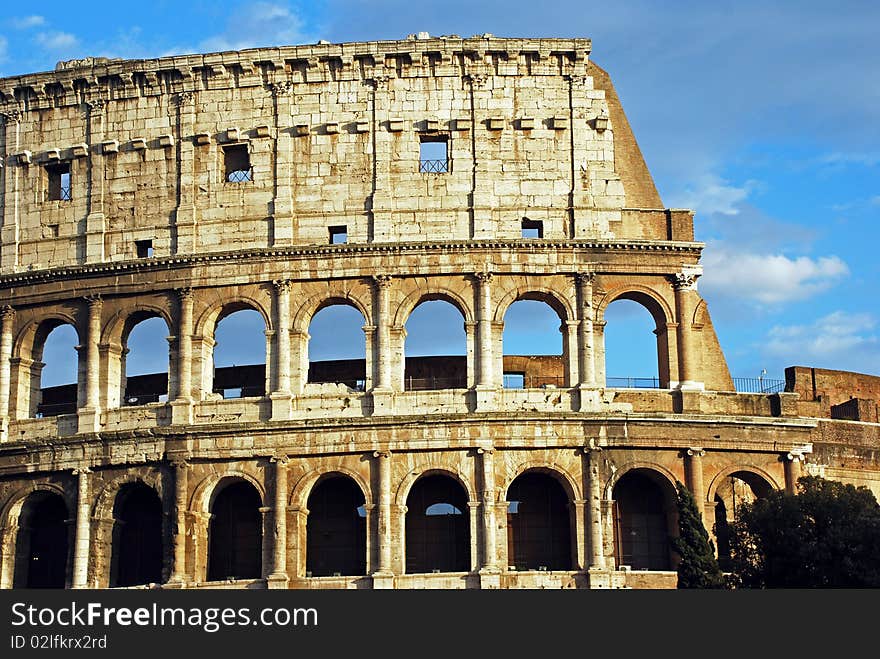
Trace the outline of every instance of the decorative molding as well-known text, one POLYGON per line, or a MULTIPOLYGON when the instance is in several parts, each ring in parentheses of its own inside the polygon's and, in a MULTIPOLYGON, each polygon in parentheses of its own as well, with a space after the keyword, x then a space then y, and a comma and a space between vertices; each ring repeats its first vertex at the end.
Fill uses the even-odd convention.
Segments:
POLYGON ((377 274, 372 276, 372 278, 377 287, 381 289, 387 288, 391 285, 392 276, 387 274, 377 274))

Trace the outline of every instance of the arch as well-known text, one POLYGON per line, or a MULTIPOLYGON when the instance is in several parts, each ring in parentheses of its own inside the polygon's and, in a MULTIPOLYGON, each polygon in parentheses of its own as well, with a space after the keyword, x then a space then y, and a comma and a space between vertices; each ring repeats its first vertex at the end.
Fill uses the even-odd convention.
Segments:
POLYGON ((418 288, 410 293, 400 301, 393 316, 393 326, 404 326, 412 313, 422 302, 435 301, 441 301, 448 302, 460 312, 464 322, 474 322, 474 314, 470 303, 458 293, 448 288, 435 285, 418 288))
POLYGON ((121 488, 129 484, 142 484, 156 491, 161 499, 164 491, 163 474, 157 469, 151 469, 145 472, 128 473, 115 477, 104 485, 95 500, 91 508, 92 516, 98 519, 112 519, 117 497, 121 488))
POLYGON ((70 509, 64 496, 50 487, 38 487, 19 499, 12 508, 17 512, 14 563, 13 588, 45 588, 60 589, 66 586, 70 551, 70 530, 69 519, 70 509))
POLYGON ((54 311, 38 319, 35 319, 25 324, 16 335, 13 346, 13 357, 28 359, 39 359, 39 354, 35 354, 35 348, 39 345, 41 351, 41 345, 52 330, 61 325, 71 325, 76 333, 79 344, 84 343, 75 317, 59 311, 54 311))
POLYGON ((306 335, 308 344, 303 346, 306 363, 306 382, 316 384, 325 383, 344 384, 351 389, 360 390, 366 387, 367 373, 367 341, 364 329, 366 325, 366 318, 357 306, 334 298, 327 298, 311 317, 306 335), (326 353, 319 356, 318 351, 326 353))
POLYGON ((316 468, 308 472, 299 478, 291 492, 287 505, 307 508, 307 501, 312 489, 319 480, 325 477, 331 477, 335 475, 344 476, 353 480, 361 490, 366 506, 372 506, 373 502, 371 490, 367 480, 359 473, 343 466, 334 466, 329 469, 316 468))
POLYGON ((635 470, 645 470, 655 472, 666 480, 664 486, 668 486, 670 492, 674 497, 676 490, 676 483, 680 480, 667 468, 657 463, 645 461, 631 461, 622 465, 615 470, 606 482, 603 493, 606 500, 611 500, 614 487, 619 480, 629 472, 635 470))
POLYGON ((161 582, 163 561, 163 504, 157 491, 140 481, 130 481, 119 488, 113 510, 113 528, 111 545, 110 586, 129 586, 161 582))
POLYGON ((677 534, 677 513, 675 503, 675 487, 670 485, 665 474, 650 468, 635 467, 627 470, 617 478, 613 486, 615 555, 619 565, 630 565, 633 569, 648 570, 672 570, 673 566, 670 538, 677 534))
POLYGON ((468 493, 457 478, 448 473, 430 472, 417 478, 407 493, 405 520, 405 573, 447 572, 462 572, 470 570, 470 529, 468 493))
POLYGON ((225 477, 218 482, 210 498, 210 516, 208 534, 207 581, 215 581, 229 579, 255 579, 262 577, 262 542, 263 536, 262 495, 247 478, 225 477))
POLYGON ((158 305, 147 303, 139 303, 133 307, 119 310, 104 324, 102 331, 102 342, 110 342, 125 346, 132 329, 141 322, 150 318, 159 317, 164 321, 170 334, 174 334, 174 324, 168 309, 158 305))
POLYGON ((366 561, 367 533, 365 499, 361 486, 353 479, 337 471, 320 477, 311 487, 307 501, 308 516, 306 523, 306 571, 310 576, 352 576, 366 574, 366 561))
POLYGON ((517 478, 528 471, 532 471, 544 473, 556 479, 564 489, 566 494, 570 501, 578 500, 582 499, 581 493, 576 480, 569 471, 557 463, 538 460, 527 460, 518 464, 513 471, 513 475, 504 486, 505 493, 517 478))
POLYGON ((260 301, 250 296, 236 295, 223 299, 218 291, 218 301, 212 304, 199 315, 194 323, 194 334, 198 336, 213 336, 220 321, 233 313, 248 309, 256 311, 262 316, 266 330, 274 329, 270 312, 260 301), (210 328, 210 332, 206 331, 210 328))
POLYGON ((395 495, 395 504, 399 506, 405 506, 410 490, 419 478, 429 475, 443 475, 451 477, 459 483, 466 493, 469 502, 477 501, 475 489, 471 485, 466 475, 457 468, 439 464, 439 460, 432 460, 428 463, 417 466, 410 470, 398 486, 395 495))
POLYGON ((607 292, 602 298, 596 308, 596 321, 603 321, 605 312, 608 306, 613 302, 620 299, 627 299, 639 303, 647 309, 654 319, 656 326, 659 330, 675 319, 674 313, 665 298, 652 288, 637 284, 627 284, 607 292))
POLYGON ((231 469, 220 473, 216 473, 203 478, 194 489, 189 502, 189 510, 196 512, 210 513, 210 507, 221 483, 224 480, 244 480, 254 486, 260 496, 261 506, 266 506, 266 494, 263 486, 257 477, 245 471, 237 469, 231 469))
POLYGON ((337 293, 322 292, 309 297, 298 306, 294 314, 291 326, 294 331, 307 332, 313 317, 320 311, 328 306, 339 305, 351 306, 360 312, 365 320, 365 324, 371 324, 370 305, 348 291, 337 293))
POLYGON ((576 318, 576 314, 569 300, 559 294, 559 292, 550 288, 541 286, 529 286, 526 290, 514 289, 506 293, 496 304, 493 321, 497 323, 502 322, 509 308, 513 303, 523 300, 539 301, 548 304, 557 314, 562 322, 576 318))
POLYGON ((571 570, 576 566, 575 549, 572 541, 575 536, 574 509, 571 496, 556 470, 537 467, 525 469, 510 482, 505 491, 505 500, 508 504, 507 519, 507 547, 508 563, 518 570, 571 570))
POLYGON ((401 345, 403 356, 403 385, 405 390, 462 389, 468 387, 468 340, 465 313, 446 295, 423 296, 406 318, 401 345))
MULTIPOLYGON (((719 486, 725 478, 739 473, 746 474, 757 479, 761 479, 770 487, 777 490, 782 489, 783 485, 779 483, 776 479, 765 470, 753 465, 743 465, 739 466, 731 466, 721 470, 713 477, 707 489, 706 497, 706 501, 710 502, 714 500, 716 494, 719 486)), ((752 486, 749 480, 743 479, 747 483, 752 486)))

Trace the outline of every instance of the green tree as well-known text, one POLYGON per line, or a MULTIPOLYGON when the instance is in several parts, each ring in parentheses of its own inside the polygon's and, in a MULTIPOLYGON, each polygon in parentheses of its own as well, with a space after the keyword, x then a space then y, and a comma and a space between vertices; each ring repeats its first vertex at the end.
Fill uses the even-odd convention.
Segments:
POLYGON ((774 491, 767 497, 739 507, 731 531, 731 554, 735 585, 754 588, 841 588, 880 587, 880 506, 870 490, 813 476, 799 478, 797 494, 774 491))
POLYGON ((725 579, 716 559, 714 547, 700 517, 693 495, 681 482, 677 482, 677 503, 679 522, 679 536, 672 539, 673 549, 681 558, 678 567, 678 589, 717 589, 725 587, 725 579))

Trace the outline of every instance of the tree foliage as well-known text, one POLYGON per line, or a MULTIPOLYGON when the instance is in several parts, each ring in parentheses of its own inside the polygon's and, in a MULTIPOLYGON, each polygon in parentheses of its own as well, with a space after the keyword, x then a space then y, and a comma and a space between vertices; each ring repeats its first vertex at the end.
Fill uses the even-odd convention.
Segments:
POLYGON ((870 490, 812 476, 799 478, 797 495, 775 490, 768 496, 743 505, 738 509, 731 530, 731 555, 735 586, 755 588, 839 588, 880 587, 880 506, 870 490))
POLYGON ((672 539, 673 549, 681 558, 678 567, 678 589, 716 589, 725 587, 725 581, 715 556, 714 547, 700 517, 693 494, 679 481, 676 485, 677 491, 677 503, 679 522, 679 536, 672 539))

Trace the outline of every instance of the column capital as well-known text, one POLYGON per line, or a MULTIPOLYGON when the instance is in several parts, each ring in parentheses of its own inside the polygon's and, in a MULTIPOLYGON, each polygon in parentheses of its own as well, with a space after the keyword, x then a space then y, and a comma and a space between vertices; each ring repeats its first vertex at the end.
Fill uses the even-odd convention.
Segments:
POLYGON ((590 270, 587 271, 579 272, 574 275, 576 283, 581 286, 592 285, 595 281, 596 277, 596 273, 590 270))
POLYGON ((107 102, 103 99, 99 98, 95 98, 85 102, 89 111, 89 115, 99 114, 103 112, 106 106, 107 102))
POLYGON ((193 289, 190 287, 175 288, 175 293, 181 302, 193 300, 193 289))
POLYGON ((193 91, 183 91, 174 95, 172 102, 178 106, 182 106, 191 103, 194 99, 195 95, 193 91))
POLYGON ((9 320, 13 319, 16 312, 14 307, 10 305, 3 305, 0 309, 0 319, 5 320, 9 320))
POLYGON ((693 457, 701 457, 705 456, 705 449, 692 447, 686 450, 686 455, 693 457))
POLYGON ((289 464, 290 460, 289 456, 285 455, 276 455, 269 458, 269 463, 277 463, 280 468, 289 464))
POLYGON ((176 470, 185 469, 189 469, 189 464, 186 458, 174 458, 169 461, 169 464, 176 470))
POLYGON ((667 276, 675 291, 682 291, 697 290, 697 280, 702 274, 702 269, 700 266, 683 268, 681 272, 672 274, 667 276))
POLYGON ((86 467, 82 467, 80 468, 76 468, 72 470, 72 474, 76 476, 86 476, 92 472, 90 468, 86 467))
POLYGON ((89 295, 83 296, 83 298, 89 307, 91 309, 96 307, 100 307, 103 301, 101 294, 91 294, 89 295))
POLYGON ((391 451, 386 449, 387 450, 377 450, 373 452, 373 458, 391 458, 391 451))
POLYGON ((392 276, 388 274, 377 274, 372 276, 373 281, 377 288, 382 289, 387 289, 391 284, 392 276))
POLYGON ((23 115, 22 111, 17 108, 12 108, 0 112, 0 116, 5 121, 3 122, 7 125, 11 123, 20 123, 22 119, 23 115))
POLYGON ((480 447, 478 448, 477 449, 477 453, 481 455, 484 454, 492 455, 495 453, 496 449, 493 447, 480 447))
POLYGON ((473 274, 474 278, 482 284, 488 284, 493 280, 494 276, 493 272, 487 271, 478 271, 473 274))
POLYGON ((784 457, 785 461, 796 462, 805 462, 805 456, 803 452, 796 450, 794 450, 787 453, 784 457))
POLYGON ((269 82, 268 89, 274 97, 292 95, 294 88, 294 84, 292 80, 282 80, 270 83, 269 82))
POLYGON ((272 285, 278 293, 285 292, 290 292, 292 285, 292 280, 288 279, 278 279, 272 281, 272 285))

